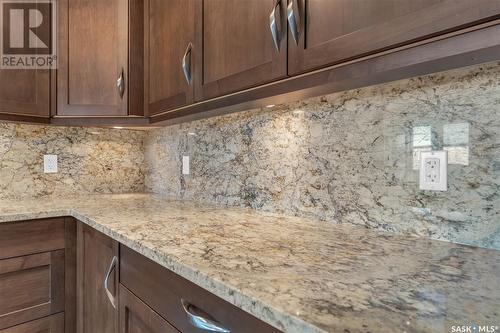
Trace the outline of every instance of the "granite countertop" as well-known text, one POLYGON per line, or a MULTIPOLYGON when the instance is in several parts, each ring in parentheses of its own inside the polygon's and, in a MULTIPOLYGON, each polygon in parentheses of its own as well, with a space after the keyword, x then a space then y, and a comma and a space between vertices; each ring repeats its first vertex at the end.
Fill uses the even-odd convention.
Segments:
POLYGON ((221 207, 198 203, 174 201, 148 194, 128 194, 124 195, 104 195, 0 201, 0 222, 70 215, 84 222, 266 322, 286 332, 451 332, 451 325, 500 325, 500 251, 481 249, 444 242, 378 232, 350 225, 337 225, 300 218, 263 213, 245 209, 221 207))

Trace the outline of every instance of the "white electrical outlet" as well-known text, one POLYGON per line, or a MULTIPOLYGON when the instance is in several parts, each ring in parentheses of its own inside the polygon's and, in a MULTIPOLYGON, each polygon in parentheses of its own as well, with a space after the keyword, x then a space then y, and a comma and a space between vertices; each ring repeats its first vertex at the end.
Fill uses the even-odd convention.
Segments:
POLYGON ((420 177, 419 186, 421 190, 447 191, 447 151, 431 151, 429 152, 421 152, 420 157, 420 177))
POLYGON ((58 156, 56 155, 44 155, 44 173, 57 173, 58 171, 58 156))
POLYGON ((185 175, 189 175, 190 173, 190 157, 188 156, 183 156, 182 159, 182 174, 185 175))

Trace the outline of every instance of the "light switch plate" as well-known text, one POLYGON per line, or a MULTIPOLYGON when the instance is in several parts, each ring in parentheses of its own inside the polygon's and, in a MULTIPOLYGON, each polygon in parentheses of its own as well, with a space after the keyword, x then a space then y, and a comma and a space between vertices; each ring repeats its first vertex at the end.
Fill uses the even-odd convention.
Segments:
POLYGON ((430 151, 428 152, 421 152, 420 159, 420 175, 419 186, 420 190, 447 191, 447 151, 430 151))
POLYGON ((57 173, 58 171, 58 156, 56 155, 44 155, 44 173, 57 173))
POLYGON ((190 157, 188 156, 183 156, 182 159, 182 174, 185 175, 189 175, 190 173, 190 157))

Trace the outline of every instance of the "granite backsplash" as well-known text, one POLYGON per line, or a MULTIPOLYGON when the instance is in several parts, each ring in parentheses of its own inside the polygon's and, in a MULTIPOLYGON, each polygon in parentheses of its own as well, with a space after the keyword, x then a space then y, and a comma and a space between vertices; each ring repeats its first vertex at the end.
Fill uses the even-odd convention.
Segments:
POLYGON ((144 144, 145 132, 138 131, 72 127, 54 127, 5 123, 0 123, 0 198, 14 198, 33 197, 47 195, 63 195, 75 193, 107 193, 140 192, 145 191, 144 182, 145 169, 144 164, 144 144), (58 154, 58 173, 50 174, 43 174, 43 154, 58 154))
POLYGON ((336 223, 352 223, 376 229, 416 235, 491 248, 500 248, 500 63, 493 63, 344 92, 273 107, 254 110, 153 130, 145 138, 146 188, 153 192, 181 198, 255 208, 262 210, 315 218, 336 223), (420 191, 418 184, 419 151, 448 149, 448 192, 420 191), (182 155, 191 156, 191 175, 181 176, 182 155))
POLYGON ((500 63, 493 63, 344 92, 268 108, 259 109, 157 129, 148 132, 74 127, 56 127, 0 123, 0 199, 79 193, 116 193, 149 191, 178 198, 231 205, 318 219, 336 223, 352 223, 376 229, 422 236, 491 248, 500 249, 500 63), (421 191, 418 187, 419 151, 448 149, 448 192, 421 191), (59 173, 43 174, 43 154, 57 154, 59 158, 59 173), (182 155, 191 156, 191 175, 181 175, 182 155))

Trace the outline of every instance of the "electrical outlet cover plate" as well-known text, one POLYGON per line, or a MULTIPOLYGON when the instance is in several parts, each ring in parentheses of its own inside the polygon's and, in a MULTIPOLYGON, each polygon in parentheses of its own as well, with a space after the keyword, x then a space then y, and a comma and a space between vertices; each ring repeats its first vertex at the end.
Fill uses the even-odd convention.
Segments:
POLYGON ((182 159, 182 174, 185 175, 189 175, 190 173, 190 157, 188 156, 183 156, 182 159))
POLYGON ((44 155, 44 173, 57 173, 58 171, 58 160, 57 155, 44 155))
POLYGON ((443 191, 447 191, 447 151, 430 151, 428 152, 421 152, 420 159, 420 173, 419 188, 422 190, 443 191))

